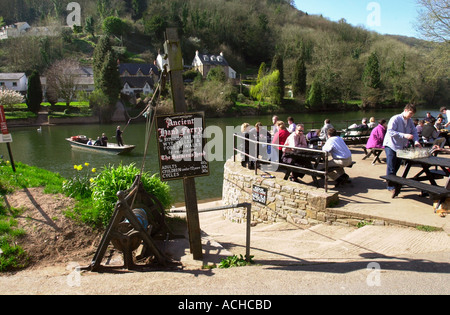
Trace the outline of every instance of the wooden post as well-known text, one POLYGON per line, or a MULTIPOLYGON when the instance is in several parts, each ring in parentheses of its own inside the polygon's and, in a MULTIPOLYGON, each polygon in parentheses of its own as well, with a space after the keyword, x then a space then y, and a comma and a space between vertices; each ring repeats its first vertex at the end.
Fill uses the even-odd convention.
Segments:
MULTIPOLYGON (((182 75, 183 71, 183 62, 180 42, 178 36, 177 29, 171 28, 166 30, 166 39, 165 48, 168 58, 170 80, 175 113, 182 113, 187 112, 187 108, 185 98, 183 79, 182 75)), ((203 257, 202 253, 201 234, 199 219, 198 206, 196 193, 195 180, 194 178, 184 178, 183 181, 185 197, 186 211, 189 234, 190 250, 195 260, 201 260, 203 257)))

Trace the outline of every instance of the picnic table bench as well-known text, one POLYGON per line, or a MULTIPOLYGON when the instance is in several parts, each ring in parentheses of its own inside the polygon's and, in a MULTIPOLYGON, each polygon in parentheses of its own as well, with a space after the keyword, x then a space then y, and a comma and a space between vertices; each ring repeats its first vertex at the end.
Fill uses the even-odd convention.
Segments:
MULTIPOLYGON (((328 167, 322 170, 319 169, 319 166, 326 161, 324 161, 326 154, 322 152, 307 150, 297 149, 293 152, 289 153, 285 153, 284 158, 285 162, 282 167, 285 173, 284 180, 288 180, 290 173, 292 172, 303 175, 307 175, 311 176, 315 185, 320 189, 320 184, 318 180, 320 178, 326 179, 328 177, 328 173, 341 168, 340 166, 328 167)), ((352 168, 357 162, 352 162, 353 163, 347 167, 352 168)))
POLYGON ((374 158, 372 162, 372 165, 375 165, 377 161, 378 162, 381 164, 380 156, 384 149, 380 148, 375 148, 367 149, 366 146, 363 146, 363 149, 365 153, 365 155, 363 158, 363 160, 370 158, 373 154, 374 158))
POLYGON ((439 200, 438 204, 435 210, 439 208, 440 204, 444 203, 447 198, 450 197, 450 177, 445 187, 443 187, 425 183, 414 179, 410 179, 394 175, 388 175, 379 177, 394 184, 395 186, 395 191, 393 192, 392 199, 398 196, 403 186, 405 186, 416 189, 420 190, 422 194, 427 193, 434 200, 439 200))

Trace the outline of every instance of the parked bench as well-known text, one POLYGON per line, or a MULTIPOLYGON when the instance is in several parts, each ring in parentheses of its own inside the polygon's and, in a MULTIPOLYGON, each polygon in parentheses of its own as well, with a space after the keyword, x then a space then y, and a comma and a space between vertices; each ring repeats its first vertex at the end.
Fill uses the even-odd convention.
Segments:
POLYGON ((373 155, 374 157, 373 162, 372 160, 372 165, 375 165, 377 161, 381 164, 380 156, 384 149, 380 148, 373 148, 368 151, 369 149, 366 148, 366 146, 363 146, 363 149, 365 153, 365 157, 363 157, 363 160, 365 160, 369 158, 369 157, 373 155))
POLYGON ((439 200, 438 208, 441 203, 445 202, 446 198, 450 197, 450 190, 447 188, 450 188, 450 178, 445 187, 436 186, 429 184, 424 183, 413 179, 409 179, 401 177, 394 175, 387 175, 379 177, 390 182, 395 185, 395 190, 392 196, 393 199, 398 196, 403 186, 407 186, 411 188, 417 189, 424 193, 424 192, 428 193, 433 200, 439 200))

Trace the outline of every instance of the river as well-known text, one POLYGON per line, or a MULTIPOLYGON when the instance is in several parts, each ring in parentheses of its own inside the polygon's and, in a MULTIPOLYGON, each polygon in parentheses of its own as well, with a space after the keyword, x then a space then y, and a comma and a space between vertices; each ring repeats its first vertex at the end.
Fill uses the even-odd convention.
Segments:
MULTIPOLYGON (((117 124, 105 125, 75 125, 43 126, 42 131, 38 131, 36 127, 10 128, 13 140, 11 147, 14 160, 58 173, 69 179, 75 172, 73 165, 78 164, 90 163, 90 168, 94 167, 100 170, 103 166, 134 163, 140 168, 145 161, 145 171, 152 173, 159 173, 159 165, 157 155, 156 137, 153 131, 150 137, 150 149, 144 162, 144 149, 146 138, 146 123, 132 123, 126 129, 124 135, 124 143, 135 144, 136 148, 131 154, 122 156, 94 153, 72 149, 64 139, 74 135, 84 135, 95 138, 104 132, 113 142, 117 124)), ((242 117, 206 119, 206 126, 213 131, 208 140, 211 148, 210 156, 215 156, 214 160, 210 162, 210 176, 196 178, 197 198, 201 200, 220 198, 222 193, 223 165, 225 160, 232 155, 232 135, 234 127, 238 127, 246 121, 252 125, 259 121, 267 126, 271 126, 271 116, 253 116, 251 117, 242 117)), ((316 122, 315 128, 321 128, 324 118, 330 118, 335 124, 337 129, 346 127, 344 123, 337 123, 342 121, 359 120, 363 117, 389 118, 393 115, 401 112, 401 109, 391 109, 367 112, 319 113, 309 113, 293 115, 296 122, 305 122, 308 130, 311 126, 310 122, 316 122)), ((174 202, 179 203, 184 201, 183 187, 181 181, 170 181, 174 202)), ((420 108, 416 117, 423 118, 428 110, 435 116, 440 113, 436 110, 420 108)), ((6 144, 0 144, 0 153, 5 159, 9 158, 6 144)), ((287 121, 287 115, 280 115, 280 119, 287 121)))

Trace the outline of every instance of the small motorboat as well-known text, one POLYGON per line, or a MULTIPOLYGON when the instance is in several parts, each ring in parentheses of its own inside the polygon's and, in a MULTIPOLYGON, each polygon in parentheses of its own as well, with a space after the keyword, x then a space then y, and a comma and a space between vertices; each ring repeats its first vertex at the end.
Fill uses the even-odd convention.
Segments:
POLYGON ((70 137, 65 139, 71 144, 72 148, 74 148, 96 152, 115 154, 117 155, 121 154, 125 154, 130 152, 137 146, 133 145, 129 145, 119 146, 114 143, 107 143, 107 146, 89 145, 88 143, 89 139, 86 136, 81 135, 77 136, 70 137))

